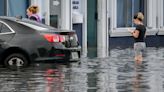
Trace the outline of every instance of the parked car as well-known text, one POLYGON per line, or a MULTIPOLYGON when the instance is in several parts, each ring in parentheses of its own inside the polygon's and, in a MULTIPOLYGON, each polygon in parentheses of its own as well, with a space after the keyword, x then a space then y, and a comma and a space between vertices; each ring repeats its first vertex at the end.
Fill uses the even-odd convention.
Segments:
POLYGON ((1 16, 0 19, 0 63, 9 68, 13 68, 14 69, 27 67, 29 65, 36 62, 52 62, 60 60, 65 61, 77 61, 80 59, 81 55, 81 48, 78 42, 77 36, 75 31, 69 30, 60 30, 47 25, 30 20, 26 19, 20 19, 13 17, 7 17, 1 16))

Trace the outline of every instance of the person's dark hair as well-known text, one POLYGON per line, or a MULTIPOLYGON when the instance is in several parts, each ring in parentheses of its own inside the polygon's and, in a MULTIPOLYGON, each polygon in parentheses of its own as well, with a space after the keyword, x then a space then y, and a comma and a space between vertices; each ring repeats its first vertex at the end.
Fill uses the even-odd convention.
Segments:
POLYGON ((144 15, 140 12, 138 13, 136 13, 133 18, 136 19, 137 19, 141 21, 143 21, 144 17, 144 15))

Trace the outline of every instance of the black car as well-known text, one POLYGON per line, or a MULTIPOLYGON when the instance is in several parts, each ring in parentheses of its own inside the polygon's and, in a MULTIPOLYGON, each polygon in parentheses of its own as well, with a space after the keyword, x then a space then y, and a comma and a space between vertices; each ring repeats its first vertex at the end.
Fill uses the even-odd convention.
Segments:
POLYGON ((30 20, 26 19, 20 19, 13 17, 0 17, 0 63, 9 68, 13 68, 14 69, 26 67, 32 63, 39 62, 45 62, 64 61, 76 61, 80 60, 81 54, 81 48, 78 42, 77 36, 75 31, 69 30, 60 30, 47 25, 30 20))

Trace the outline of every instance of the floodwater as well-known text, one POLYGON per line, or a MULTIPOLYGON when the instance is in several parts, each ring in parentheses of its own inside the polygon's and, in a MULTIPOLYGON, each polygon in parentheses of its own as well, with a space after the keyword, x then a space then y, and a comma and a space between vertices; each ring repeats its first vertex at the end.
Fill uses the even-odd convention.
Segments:
POLYGON ((164 92, 164 48, 147 48, 147 51, 145 55, 144 62, 141 64, 136 64, 133 59, 133 50, 130 48, 126 49, 112 49, 110 52, 110 57, 102 59, 98 58, 82 58, 80 62, 75 62, 67 64, 58 63, 54 64, 37 64, 28 68, 23 70, 13 71, 0 67, 0 92, 164 92))

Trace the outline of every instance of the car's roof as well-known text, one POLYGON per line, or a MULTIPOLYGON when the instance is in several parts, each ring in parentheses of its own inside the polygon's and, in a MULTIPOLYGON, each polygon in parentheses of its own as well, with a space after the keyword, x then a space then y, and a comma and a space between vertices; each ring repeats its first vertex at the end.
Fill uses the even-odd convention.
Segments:
POLYGON ((0 15, 0 19, 6 19, 15 20, 19 18, 13 17, 1 16, 0 15))
POLYGON ((61 30, 58 29, 45 24, 39 23, 35 21, 30 20, 26 18, 16 17, 0 16, 0 20, 7 20, 12 21, 17 23, 24 24, 27 26, 26 24, 29 24, 27 23, 31 24, 41 27, 46 28, 52 30, 59 31, 62 32, 60 31, 65 32, 72 31, 74 30, 69 30, 59 29, 61 30))
POLYGON ((32 21, 26 18, 22 18, 14 17, 0 16, 0 19, 4 20, 8 20, 19 23, 23 23, 22 22, 36 25, 50 29, 53 29, 58 30, 55 28, 41 23, 35 22, 37 21, 32 21))

